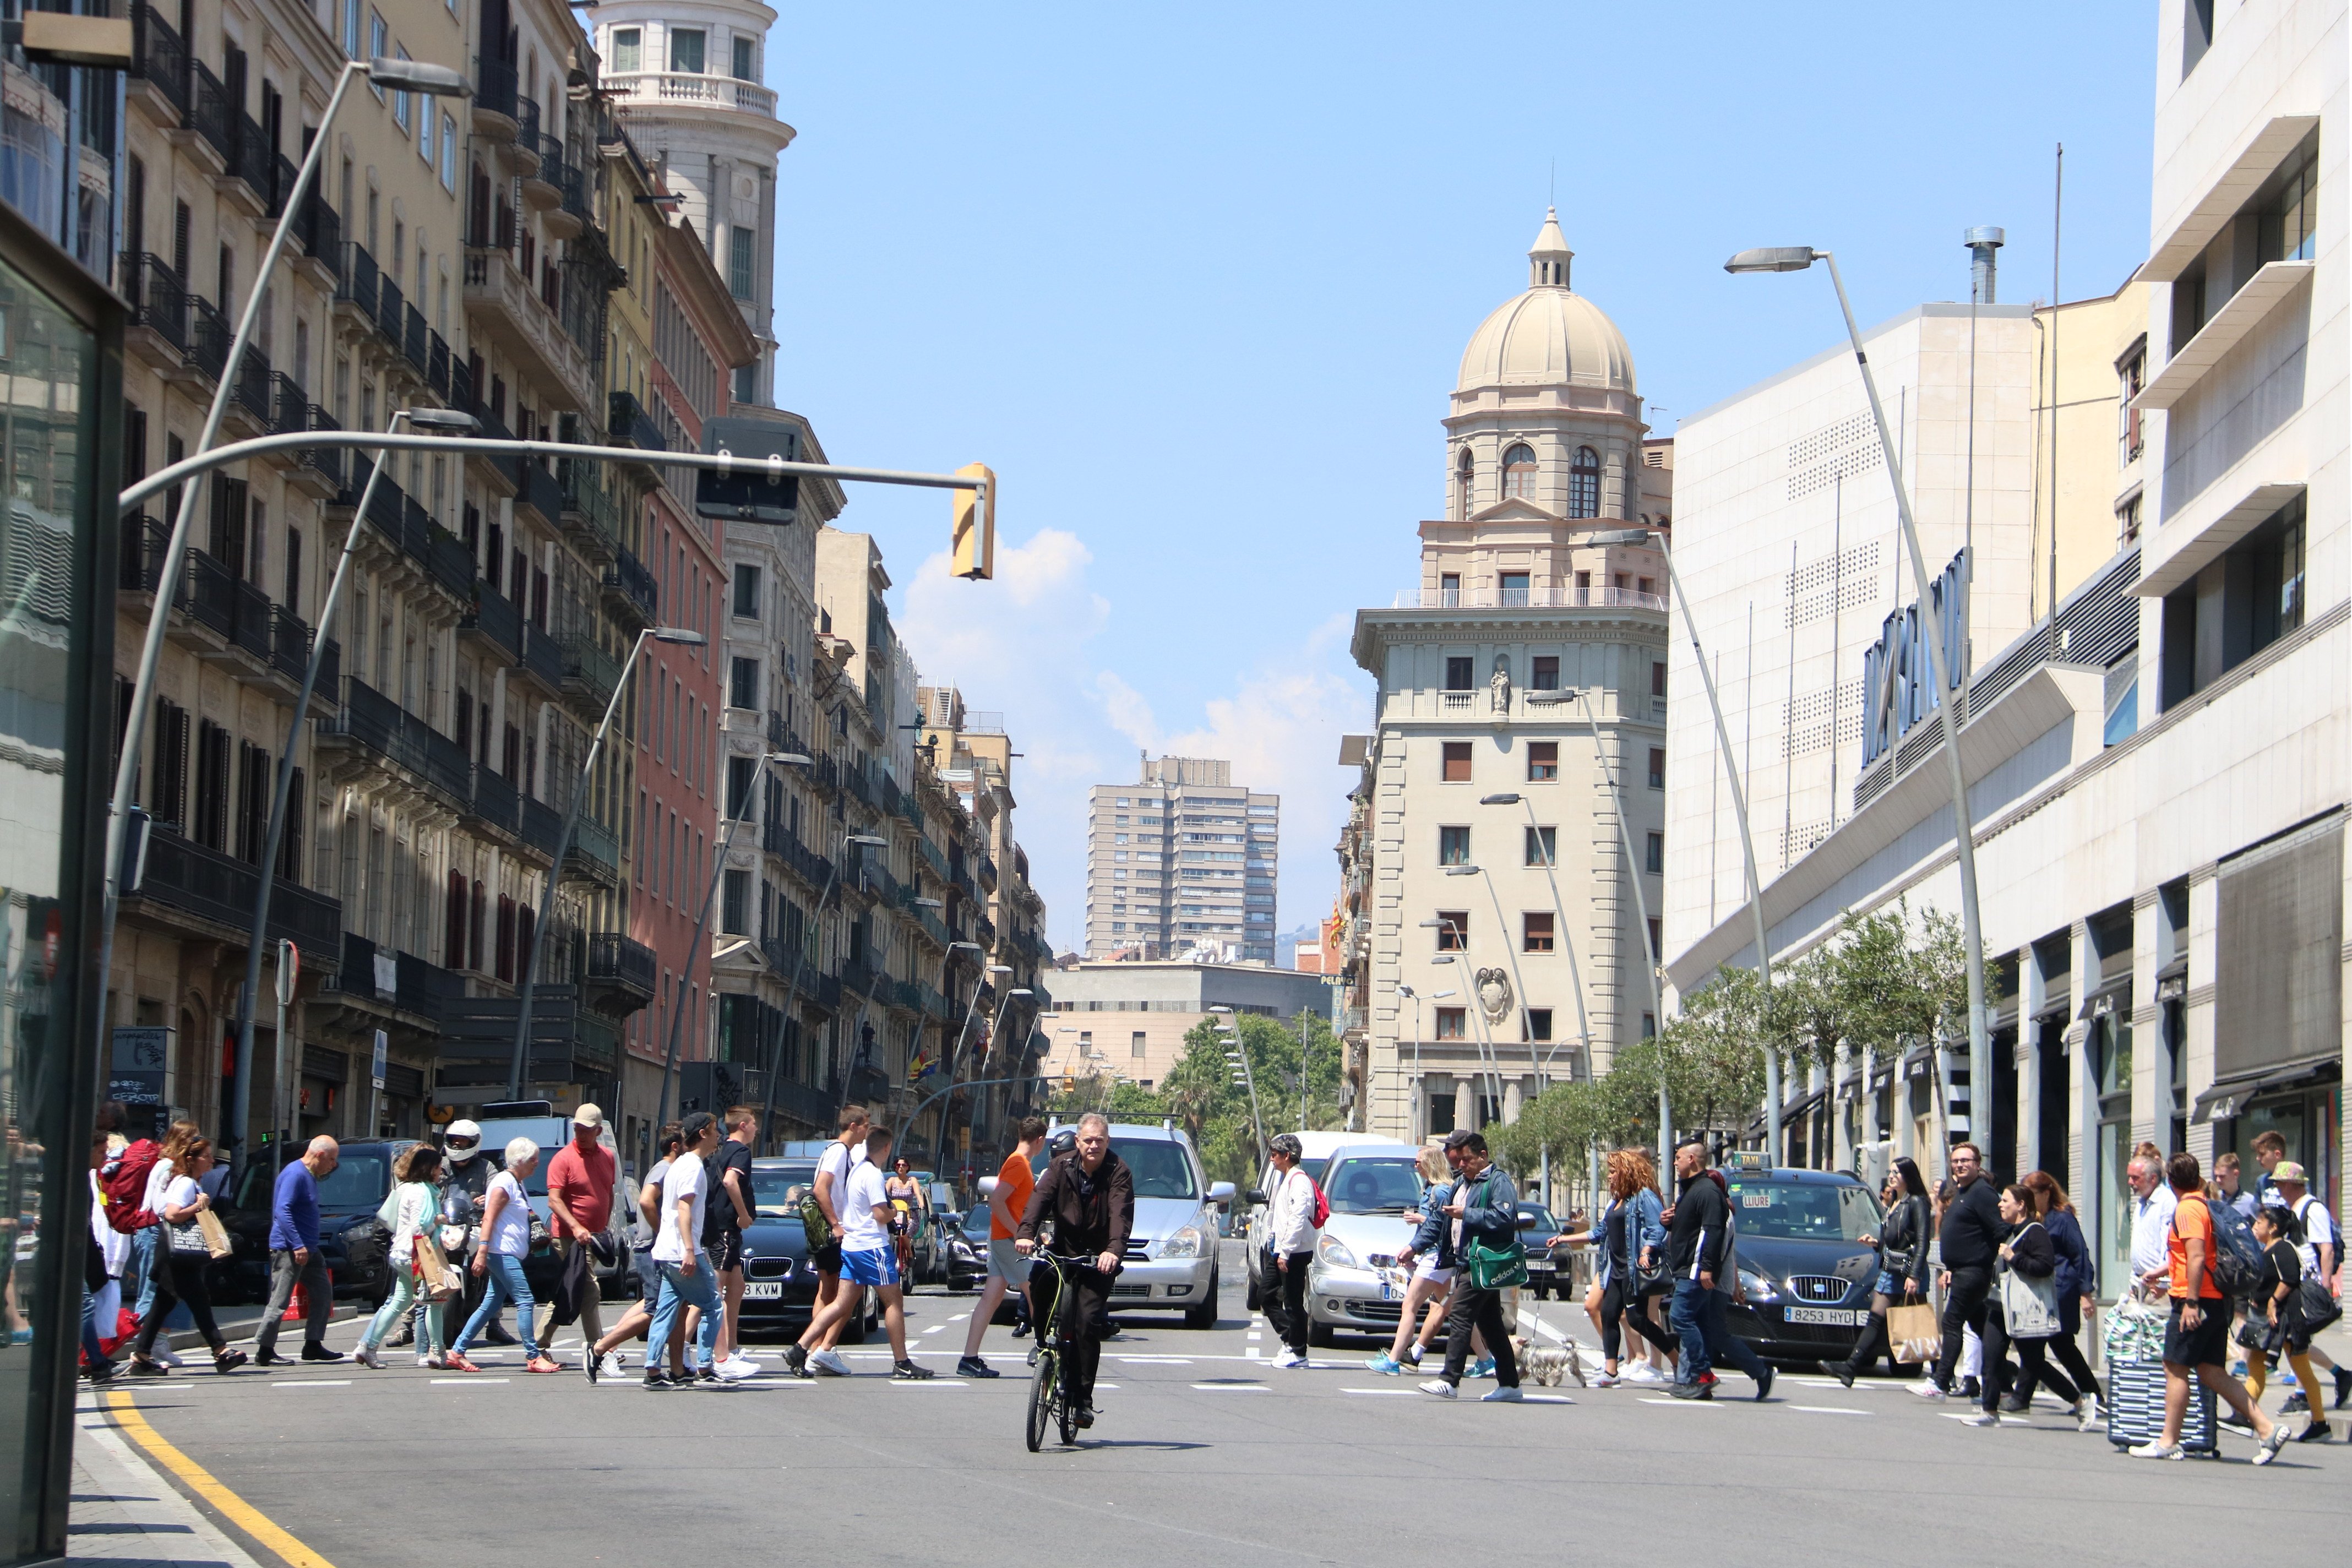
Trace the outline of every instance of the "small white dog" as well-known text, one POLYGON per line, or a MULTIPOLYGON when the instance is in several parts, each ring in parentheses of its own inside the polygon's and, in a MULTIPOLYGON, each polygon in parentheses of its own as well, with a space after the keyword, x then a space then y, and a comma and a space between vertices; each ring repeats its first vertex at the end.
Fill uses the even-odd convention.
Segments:
POLYGON ((1521 1335, 1513 1342, 1523 1380, 1543 1386, 1557 1388, 1571 1377, 1579 1387, 1588 1386, 1587 1375, 1576 1343, 1571 1338, 1557 1345, 1533 1343, 1529 1336, 1521 1335))

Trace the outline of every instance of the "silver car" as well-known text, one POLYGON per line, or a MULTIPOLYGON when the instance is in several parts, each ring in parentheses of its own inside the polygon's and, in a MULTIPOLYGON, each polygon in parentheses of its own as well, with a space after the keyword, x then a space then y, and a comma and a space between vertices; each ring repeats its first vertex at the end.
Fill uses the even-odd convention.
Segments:
POLYGON ((1218 1318, 1220 1211, 1230 1205, 1235 1193, 1232 1183, 1209 1184, 1190 1137, 1171 1121, 1160 1125, 1114 1123, 1109 1129, 1112 1152, 1130 1169, 1135 1196, 1134 1220, 1120 1271, 1111 1289, 1113 1311, 1161 1310, 1181 1311, 1186 1328, 1212 1329, 1218 1318))
POLYGON ((1312 1346, 1329 1346, 1339 1332, 1390 1337, 1397 1328, 1403 1291, 1393 1279, 1397 1255, 1405 1248, 1420 1221, 1420 1207, 1425 1189, 1417 1163, 1419 1151, 1407 1144, 1356 1144, 1333 1152, 1321 1183, 1330 1212, 1314 1248, 1305 1292, 1312 1346))

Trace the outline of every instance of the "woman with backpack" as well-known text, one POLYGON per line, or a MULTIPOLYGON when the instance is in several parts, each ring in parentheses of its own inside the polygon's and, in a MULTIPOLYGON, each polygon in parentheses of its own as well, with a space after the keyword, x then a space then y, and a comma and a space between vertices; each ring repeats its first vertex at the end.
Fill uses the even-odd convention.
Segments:
POLYGON ((2061 1384, 2064 1380, 2047 1366, 2043 1346, 2057 1326, 2054 1300, 2049 1306, 2047 1324, 2036 1321, 2029 1304, 2056 1276, 2056 1254, 2047 1228, 2036 1215, 2033 1195, 2024 1185, 2013 1184, 2001 1191, 1998 1208, 2005 1228, 1996 1255, 1994 1301, 1986 1315, 1979 1411, 1966 1418, 1969 1425, 1990 1427, 2000 1423, 2000 1371, 2012 1344, 2018 1352, 2021 1369, 2017 1386, 2029 1392, 2038 1380, 2061 1384))
POLYGON ((384 1207, 393 1214, 388 1259, 394 1288, 363 1332, 354 1356, 361 1364, 379 1371, 383 1365, 378 1352, 387 1334, 423 1299, 422 1317, 429 1348, 420 1348, 416 1366, 441 1370, 445 1363, 444 1303, 447 1293, 436 1279, 429 1289, 419 1282, 416 1267, 416 1239, 436 1226, 443 1196, 436 1181, 441 1168, 441 1152, 428 1144, 418 1143, 403 1152, 394 1164, 394 1190, 384 1207))
MULTIPOLYGON (((2062 1184, 2048 1172, 2038 1170, 2028 1173, 2021 1182, 2033 1197, 2035 1215, 2048 1231, 2057 1260, 2054 1279, 2061 1331, 2049 1342, 2048 1352, 2077 1391, 2076 1412, 2080 1429, 2089 1431, 2096 1425, 2099 1387, 2079 1343, 2084 1319, 2095 1307, 2098 1276, 2074 1207, 2062 1184)), ((2032 1378, 2021 1376, 2011 1395, 2017 1409, 2021 1411, 2034 1391, 2032 1378)))
POLYGON ((1878 1265, 1869 1311, 1852 1353, 1843 1362, 1827 1363, 1828 1370, 1848 1387, 1890 1349, 1886 1317, 1896 1300, 1925 1298, 1927 1283, 1931 1201, 1921 1169, 1909 1157, 1898 1157, 1879 1194, 1885 1214, 1876 1235, 1859 1238, 1875 1248, 1878 1265))
POLYGON ((212 1257, 198 1217, 212 1205, 199 1184, 214 1166, 211 1142, 198 1135, 179 1145, 174 1175, 156 1199, 165 1237, 156 1255, 155 1302, 142 1320, 129 1372, 133 1376, 163 1376, 169 1369, 153 1352, 157 1334, 174 1308, 184 1301, 203 1339, 212 1352, 216 1373, 225 1373, 247 1362, 247 1352, 230 1349, 215 1319, 206 1278, 212 1257))
MULTIPOLYGON (((2248 1303, 2248 1320, 2240 1337, 2249 1352, 2246 1388, 2251 1399, 2258 1404, 2265 1389, 2271 1360, 2283 1354, 2292 1364, 2301 1389, 2320 1388, 2309 1354, 2311 1335, 2298 1300, 2305 1273, 2295 1237, 2297 1229, 2294 1215, 2285 1206, 2273 1205, 2257 1210, 2252 1221, 2253 1235, 2264 1252, 2259 1287, 2248 1303)), ((2326 1442, 2333 1434, 2323 1410, 2315 1407, 2297 1442, 2326 1442)))

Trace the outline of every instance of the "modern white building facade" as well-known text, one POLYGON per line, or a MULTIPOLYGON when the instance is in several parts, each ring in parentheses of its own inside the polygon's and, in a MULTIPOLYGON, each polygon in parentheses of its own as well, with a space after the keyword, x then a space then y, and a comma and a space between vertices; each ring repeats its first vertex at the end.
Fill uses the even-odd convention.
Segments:
POLYGON ((1483 322, 1466 350, 1446 421, 1444 517, 1422 523, 1419 583, 1386 608, 1359 611, 1351 653, 1378 683, 1373 734, 1349 738, 1342 760, 1360 769, 1341 864, 1355 893, 1343 898, 1342 958, 1353 980, 1348 1021, 1351 1077, 1360 1071, 1367 1129, 1411 1138, 1510 1120, 1544 1084, 1586 1075, 1654 1025, 1643 921, 1657 910, 1664 774, 1665 609, 1663 561, 1652 547, 1595 544, 1595 534, 1671 521, 1671 451, 1646 437, 1633 363, 1624 338, 1601 310, 1570 289, 1570 251, 1549 214, 1529 256, 1528 287, 1483 322))
MULTIPOLYGON (((2147 383, 2137 397, 2148 453, 2141 536, 2060 608, 2060 646, 2037 631, 1978 666, 1959 745, 1970 786, 1994 1025, 1994 1074, 1976 1131, 1998 1175, 2041 1166, 2059 1174, 2080 1203, 2111 1296, 2128 1242, 2124 1161, 2142 1141, 2210 1158, 2275 1130, 2332 1206, 2344 1196, 2345 858, 2352 559, 2347 559, 2347 261, 2343 186, 2347 11, 2340 0, 2251 0, 2217 8, 2166 0, 2159 23, 2147 383), (2119 604, 2134 647, 2117 669, 2100 657, 2120 635, 2104 605, 2119 604), (2137 684, 2131 723, 2116 722, 2107 699, 2122 679, 2137 684)), ((1775 952, 1795 954, 1832 933, 1840 910, 1909 902, 1958 910, 1958 876, 1945 771, 1933 725, 1875 773, 1853 814, 1764 890, 1775 952)), ((1918 1088, 1879 1068, 1864 1080, 1851 1063, 1821 1089, 1819 1153, 1843 1162, 1856 1141, 1917 1142, 1918 1088)), ((1679 989, 1753 957, 1743 910, 1721 899, 1709 923, 1686 898, 1669 975, 1679 989)))

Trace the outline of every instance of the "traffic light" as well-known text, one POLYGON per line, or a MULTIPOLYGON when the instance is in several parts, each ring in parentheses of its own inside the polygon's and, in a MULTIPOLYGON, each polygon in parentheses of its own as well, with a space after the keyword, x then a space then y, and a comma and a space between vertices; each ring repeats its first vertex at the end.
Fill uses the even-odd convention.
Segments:
POLYGON ((996 492, 996 478, 986 466, 974 463, 959 468, 956 476, 976 478, 985 481, 982 489, 952 490, 952 574, 970 579, 992 579, 996 492))
POLYGON ((764 470, 768 460, 801 461, 796 428, 758 418, 722 417, 705 421, 702 447, 706 453, 728 453, 738 461, 734 471, 698 470, 694 508, 698 517, 782 526, 796 521, 797 476, 786 474, 771 479, 764 470))

